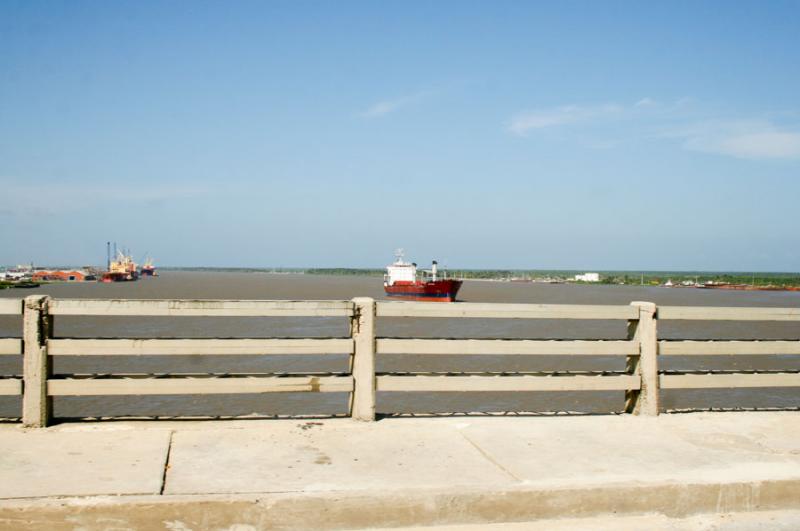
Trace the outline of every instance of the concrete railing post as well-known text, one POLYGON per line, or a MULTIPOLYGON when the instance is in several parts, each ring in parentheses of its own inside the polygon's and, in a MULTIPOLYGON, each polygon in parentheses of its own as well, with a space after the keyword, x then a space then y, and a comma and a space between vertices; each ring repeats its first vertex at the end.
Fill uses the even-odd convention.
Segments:
POLYGON ((375 421, 376 388, 375 365, 375 327, 376 305, 373 298, 360 297, 353 299, 355 310, 351 328, 355 346, 352 367, 352 373, 354 380, 354 388, 351 400, 350 414, 353 419, 365 421, 375 421))
POLYGON ((630 304, 639 308, 639 320, 629 322, 629 339, 639 344, 639 356, 628 356, 627 369, 630 374, 639 374, 641 383, 641 389, 626 391, 626 411, 638 415, 647 415, 654 416, 659 414, 659 387, 657 349, 657 334, 656 307, 655 303, 635 301, 630 304))
POLYGON ((48 313, 48 305, 49 297, 41 295, 34 295, 26 298, 24 303, 23 324, 24 357, 23 370, 23 425, 31 427, 46 427, 52 413, 52 400, 47 394, 47 381, 51 371, 46 344, 48 338, 52 336, 52 317, 48 313))

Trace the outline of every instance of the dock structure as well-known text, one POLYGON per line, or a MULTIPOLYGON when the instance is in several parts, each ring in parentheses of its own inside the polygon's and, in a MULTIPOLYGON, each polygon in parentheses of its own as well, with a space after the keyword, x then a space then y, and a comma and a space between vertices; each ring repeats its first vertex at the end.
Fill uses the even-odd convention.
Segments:
POLYGON ((680 340, 659 338, 659 324, 667 321, 800 322, 800 310, 791 308, 730 308, 657 306, 646 301, 614 306, 572 305, 386 302, 365 298, 341 301, 108 300, 60 299, 36 295, 23 299, 0 299, 0 314, 21 316, 21 337, 0 339, 0 356, 23 356, 23 375, 0 379, 0 394, 22 397, 21 423, 0 423, 0 427, 0 529, 105 529, 109 526, 139 529, 337 529, 510 522, 650 513, 665 518, 734 512, 775 511, 800 521, 800 423, 797 411, 665 413, 659 402, 662 390, 779 387, 800 387, 800 373, 789 371, 664 371, 658 361, 671 356, 800 356, 800 340, 680 340), (64 396, 260 394, 286 392, 349 393, 349 418, 190 421, 53 422, 53 401, 64 396), (54 335, 54 324, 61 316, 337 317, 350 322, 348 337, 259 339, 67 338, 54 335), (383 392, 460 392, 595 391, 619 391, 623 414, 574 416, 471 416, 376 419, 376 397, 383 392), (336 374, 242 375, 233 368, 228 375, 54 375, 54 360, 61 356, 187 356, 287 355, 292 356, 349 355, 347 369, 336 374), (628 324, 625 339, 582 340, 393 338, 380 336, 381 319, 532 319, 611 320, 628 324), (557 374, 473 373, 401 374, 376 371, 376 357, 394 354, 429 356, 617 356, 626 363, 624 370, 557 374))

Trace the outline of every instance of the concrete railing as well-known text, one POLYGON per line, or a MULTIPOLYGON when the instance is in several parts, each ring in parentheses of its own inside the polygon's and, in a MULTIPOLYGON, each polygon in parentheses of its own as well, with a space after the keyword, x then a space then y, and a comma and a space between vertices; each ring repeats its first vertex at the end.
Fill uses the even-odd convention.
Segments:
POLYGON ((0 355, 24 355, 23 378, 0 378, 0 395, 23 395, 22 420, 27 426, 46 426, 52 414, 52 398, 60 396, 159 395, 298 392, 350 392, 350 417, 361 420, 375 420, 376 392, 625 391, 627 413, 653 415, 659 414, 659 388, 800 387, 800 372, 729 374, 660 374, 657 356, 714 355, 767 355, 800 354, 800 341, 658 341, 657 320, 800 321, 800 309, 766 308, 660 307, 648 302, 634 302, 629 305, 573 305, 377 302, 369 298, 356 298, 351 301, 112 300, 56 299, 36 295, 23 299, 0 299, 0 315, 23 315, 23 339, 0 339, 0 355), (53 337, 54 318, 62 316, 137 316, 344 317, 350 320, 350 338, 249 339, 66 339, 53 337), (308 355, 347 354, 350 360, 348 373, 331 376, 300 375, 284 376, 243 375, 229 377, 53 378, 51 358, 57 356, 269 355, 308 355), (376 320, 380 318, 435 318, 621 320, 628 322, 628 337, 623 340, 435 339, 403 339, 376 337, 376 320), (523 374, 481 375, 405 375, 376 373, 375 359, 378 354, 406 354, 425 355, 620 356, 626 358, 626 371, 619 373, 535 375, 523 374))
MULTIPOLYGON (((0 396, 8 396, 21 395, 23 391, 22 380, 18 378, 2 378, 0 381, 0 396)), ((23 354, 23 343, 22 339, 10 338, 2 338, 0 341, 0 355, 11 355, 11 356, 23 354)), ((23 311, 23 301, 20 299, 0 299, 0 315, 21 315, 23 311)))
MULTIPOLYGON (((735 340, 708 340, 704 341, 690 340, 663 340, 658 342, 658 351, 660 356, 678 356, 765 355, 769 356, 782 355, 800 355, 800 341, 751 340, 747 341, 735 340)), ((800 373, 794 372, 761 373, 757 372, 741 373, 718 373, 709 372, 702 374, 660 374, 659 379, 659 387, 665 389, 691 389, 769 387, 800 387, 800 373)), ((694 307, 667 307, 659 307, 658 316, 661 321, 675 320, 694 321, 788 321, 800 323, 800 308, 745 308, 723 307, 714 308, 694 307)))
POLYGON ((463 303, 448 305, 425 303, 377 303, 377 317, 423 317, 533 319, 579 319, 628 320, 628 340, 583 340, 409 339, 377 339, 377 354, 472 355, 584 355, 624 356, 628 362, 626 374, 536 376, 532 375, 408 376, 381 375, 377 377, 377 391, 456 392, 491 391, 497 392, 518 391, 626 391, 626 411, 638 414, 657 415, 658 411, 655 304, 637 301, 628 306, 500 304, 463 303))

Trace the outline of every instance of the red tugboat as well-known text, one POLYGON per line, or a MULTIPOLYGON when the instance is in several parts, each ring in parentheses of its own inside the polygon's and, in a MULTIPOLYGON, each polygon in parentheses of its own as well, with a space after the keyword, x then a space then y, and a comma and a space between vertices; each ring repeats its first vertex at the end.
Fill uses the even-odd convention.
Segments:
POLYGON ((462 284, 461 280, 438 278, 437 262, 433 260, 431 271, 422 271, 422 278, 417 279, 417 268, 415 263, 404 262, 402 250, 398 250, 395 262, 387 267, 387 272, 384 278, 384 286, 387 296, 399 299, 421 301, 454 302, 458 291, 462 284))

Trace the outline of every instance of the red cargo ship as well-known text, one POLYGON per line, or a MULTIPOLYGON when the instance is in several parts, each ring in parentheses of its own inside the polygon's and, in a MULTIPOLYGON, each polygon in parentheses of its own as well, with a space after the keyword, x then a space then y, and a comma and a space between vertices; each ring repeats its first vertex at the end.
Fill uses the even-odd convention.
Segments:
POLYGON ((433 261, 431 271, 422 271, 422 278, 417 278, 417 268, 415 263, 404 262, 402 251, 398 251, 396 261, 387 267, 387 272, 384 278, 384 286, 387 296, 400 299, 422 301, 455 302, 457 293, 462 285, 462 280, 447 279, 445 273, 445 278, 438 278, 437 262, 433 261))

